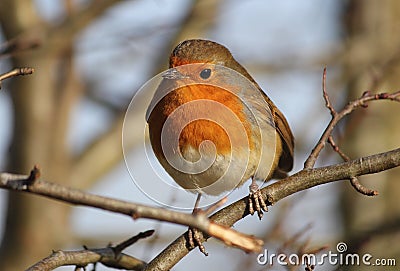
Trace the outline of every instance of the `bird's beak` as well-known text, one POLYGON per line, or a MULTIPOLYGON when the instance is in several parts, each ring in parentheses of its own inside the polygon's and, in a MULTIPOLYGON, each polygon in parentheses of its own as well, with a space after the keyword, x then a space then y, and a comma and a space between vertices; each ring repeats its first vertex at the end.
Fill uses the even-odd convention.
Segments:
POLYGON ((183 74, 175 68, 170 68, 162 74, 162 77, 166 79, 176 80, 188 78, 189 77, 183 74))

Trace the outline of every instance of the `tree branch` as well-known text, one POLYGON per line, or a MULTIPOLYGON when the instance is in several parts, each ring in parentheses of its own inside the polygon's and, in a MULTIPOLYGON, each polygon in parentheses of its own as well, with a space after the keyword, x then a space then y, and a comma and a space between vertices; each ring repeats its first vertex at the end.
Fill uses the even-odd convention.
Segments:
POLYGON ((333 130, 341 119, 355 110, 361 107, 365 108, 368 106, 368 102, 379 100, 387 100, 400 102, 400 91, 392 93, 384 93, 374 94, 368 91, 364 92, 360 98, 348 103, 340 112, 337 112, 332 106, 327 93, 326 88, 326 69, 325 67, 323 74, 322 86, 323 90, 323 95, 325 102, 326 107, 328 108, 332 116, 332 118, 318 142, 307 159, 304 164, 304 169, 309 169, 313 168, 321 150, 324 148, 326 143, 331 135, 333 130))
POLYGON ((113 247, 109 246, 105 248, 91 249, 86 249, 79 251, 55 251, 49 256, 43 259, 27 269, 27 271, 45 271, 52 270, 58 267, 68 265, 74 265, 78 267, 84 267, 90 264, 101 263, 106 266, 119 269, 136 270, 143 270, 146 263, 131 256, 121 253, 122 250, 133 244, 137 241, 152 235, 154 233, 153 229, 148 231, 143 232, 113 247))
MULTIPOLYGON (((366 174, 372 174, 400 166, 400 148, 394 150, 334 165, 311 169, 304 169, 295 174, 268 186, 261 190, 264 199, 268 201, 269 206, 297 192, 308 189, 315 186, 366 174)), ((185 236, 181 235, 149 263, 145 270, 169 270, 186 255, 191 251, 185 246, 185 236)), ((247 208, 248 196, 235 202, 219 211, 209 218, 216 223, 229 227, 249 214, 247 208)), ((207 236, 203 236, 200 241, 206 241, 207 236)))
POLYGON ((135 258, 125 254, 120 254, 120 256, 115 259, 115 254, 111 248, 103 248, 101 249, 92 249, 77 251, 56 251, 46 258, 35 264, 27 269, 27 271, 43 271, 52 270, 58 267, 63 266, 70 265, 81 266, 85 266, 89 264, 98 262, 110 267, 121 269, 132 270, 142 270, 145 263, 135 258))
POLYGON ((25 75, 29 75, 33 73, 34 71, 34 69, 29 67, 26 67, 22 68, 16 68, 8 72, 1 74, 0 75, 0 90, 1 88, 1 82, 6 79, 17 76, 25 75))
MULTIPOLYGON (((251 246, 260 248, 262 244, 256 239, 236 232, 229 228, 236 222, 249 214, 247 207, 248 197, 243 198, 219 211, 208 219, 203 215, 199 214, 194 216, 161 208, 157 208, 90 194, 86 192, 37 179, 39 177, 36 170, 30 176, 5 173, 0 173, 0 188, 36 194, 73 204, 93 207, 131 216, 135 219, 140 218, 145 218, 185 225, 198 229, 209 235, 222 239, 228 235, 237 233, 232 240, 223 240, 226 244, 232 241, 234 246, 240 246, 250 241, 251 246)), ((393 168, 400 165, 400 148, 394 150, 334 165, 311 169, 305 169, 285 179, 281 180, 266 187, 261 190, 263 196, 270 205, 294 193, 319 185, 362 175, 375 173, 393 168)), ((169 270, 191 250, 186 247, 186 238, 183 234, 147 265, 147 270, 169 270)), ((210 236, 201 236, 203 242, 210 236)))
MULTIPOLYGON (((326 89, 326 66, 323 71, 322 85, 323 97, 325 101, 325 105, 330 112, 332 118, 320 139, 304 164, 304 168, 307 169, 313 168, 321 150, 325 147, 327 141, 337 153, 341 156, 344 161, 349 161, 351 160, 339 147, 335 142, 332 135, 333 130, 341 119, 355 110, 360 107, 367 108, 368 106, 367 102, 379 100, 388 100, 400 102, 400 91, 392 93, 385 93, 373 94, 368 91, 364 92, 360 98, 347 104, 340 112, 337 112, 332 105, 326 89)), ((365 187, 361 184, 357 177, 354 176, 348 179, 355 190, 364 195, 371 196, 377 196, 379 191, 372 190, 365 187)))
POLYGON ((38 179, 39 175, 38 169, 36 165, 29 176, 6 173, 0 173, 0 188, 2 188, 41 195, 50 198, 73 204, 93 207, 130 216, 136 219, 141 218, 145 218, 185 225, 198 229, 221 240, 227 245, 237 247, 247 252, 254 252, 261 251, 263 241, 248 235, 240 233, 232 229, 216 224, 208 219, 205 215, 200 212, 195 215, 177 212, 163 208, 152 207, 148 206, 91 194, 77 189, 70 188, 57 184, 44 181, 38 179))
MULTIPOLYGON (((357 177, 352 177, 351 179, 350 177, 350 182, 354 189, 360 193, 364 195, 371 196, 375 196, 379 194, 378 191, 369 189, 363 186, 360 182, 357 177)), ((339 147, 335 142, 332 136, 329 136, 328 141, 334 150, 336 152, 341 156, 344 161, 349 161, 351 160, 339 147)))

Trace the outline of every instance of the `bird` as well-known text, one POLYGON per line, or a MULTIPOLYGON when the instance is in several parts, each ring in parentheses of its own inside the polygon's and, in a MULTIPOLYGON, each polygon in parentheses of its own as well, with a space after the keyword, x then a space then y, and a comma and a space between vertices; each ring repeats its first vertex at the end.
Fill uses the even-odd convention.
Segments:
POLYGON ((257 181, 267 181, 273 178, 280 179, 286 177, 293 168, 294 138, 286 118, 243 66, 237 61, 226 47, 214 41, 201 39, 191 39, 180 42, 173 50, 169 58, 169 69, 164 73, 146 112, 150 141, 154 153, 160 163, 177 184, 188 191, 198 194, 196 206, 202 194, 218 195, 241 186, 250 179, 248 208, 252 215, 257 212, 260 220, 267 206, 260 192, 257 181))

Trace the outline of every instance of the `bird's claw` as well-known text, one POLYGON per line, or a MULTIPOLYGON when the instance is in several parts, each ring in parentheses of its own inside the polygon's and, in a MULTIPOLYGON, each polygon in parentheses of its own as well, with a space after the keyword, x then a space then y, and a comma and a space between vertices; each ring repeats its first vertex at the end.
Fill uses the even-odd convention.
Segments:
POLYGON ((258 189, 257 189, 254 191, 253 192, 250 188, 249 199, 249 211, 252 216, 255 212, 256 211, 260 220, 262 219, 263 215, 263 211, 268 212, 268 208, 267 205, 264 200, 260 190, 258 189), (254 202, 254 207, 253 205, 254 202))
POLYGON ((200 235, 199 237, 200 231, 195 228, 193 228, 189 227, 188 232, 188 239, 189 249, 194 249, 197 245, 199 249, 205 256, 208 256, 208 254, 205 249, 205 248, 200 239, 200 235))

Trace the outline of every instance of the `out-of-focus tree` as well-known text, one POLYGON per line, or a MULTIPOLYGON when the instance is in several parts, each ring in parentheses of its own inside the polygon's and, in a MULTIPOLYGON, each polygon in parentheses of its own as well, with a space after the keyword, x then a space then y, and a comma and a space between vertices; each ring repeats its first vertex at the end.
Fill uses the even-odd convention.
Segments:
MULTIPOLYGON (((92 186, 102 175, 106 173, 122 160, 121 137, 123 116, 127 106, 125 101, 117 105, 107 104, 104 100, 96 101, 92 85, 82 77, 76 66, 76 43, 80 35, 95 22, 107 16, 107 12, 123 2, 115 0, 92 1, 83 5, 68 0, 59 2, 60 19, 45 19, 40 12, 39 3, 27 0, 5 0, 0 2, 0 25, 6 41, 2 46, 1 54, 4 59, 8 58, 12 67, 27 66, 34 67, 36 71, 34 76, 13 81, 5 86, 12 97, 14 119, 11 146, 8 157, 8 171, 27 173, 35 163, 43 167, 43 177, 77 188, 86 189, 92 186), (68 136, 71 132, 71 116, 77 106, 84 99, 91 99, 103 106, 111 116, 110 121, 104 120, 104 126, 108 128, 78 153, 73 153, 68 143, 68 136)), ((50 204, 48 200, 10 192, 8 196, 5 232, 0 251, 0 270, 21 270, 49 254, 50 250, 65 247, 74 240, 69 224, 70 207, 59 203, 50 204)), ((161 50, 156 51, 155 62, 150 65, 149 77, 166 66, 166 57, 177 40, 201 35, 213 24, 213 20, 219 1, 194 1, 189 3, 186 14, 176 16, 183 18, 171 27, 176 34, 162 40, 161 50)), ((145 35, 142 33, 127 33, 127 37, 145 35)), ((156 24, 153 31, 158 31, 156 24)), ((132 146, 137 143, 133 139, 132 146)))
MULTIPOLYGON (((362 1, 352 0, 347 2, 344 11, 344 55, 343 76, 345 80, 349 99, 359 97, 362 91, 380 92, 385 91, 397 91, 400 87, 400 36, 396 34, 400 32, 400 2, 395 0, 373 1, 362 1)), ((363 253, 369 253, 378 258, 399 258, 400 252, 399 239, 400 225, 399 184, 400 169, 394 169, 378 176, 368 176, 361 179, 364 184, 378 190, 381 194, 375 198, 370 198, 354 194, 347 184, 343 185, 342 198, 342 207, 344 222, 345 238, 349 243, 349 249, 363 253), (371 181, 379 177, 379 181, 371 181)), ((351 157, 357 157, 398 147, 400 131, 400 107, 394 103, 376 103, 367 110, 362 110, 351 116, 346 125, 344 137, 346 144, 346 150, 351 157)), ((372 267, 354 266, 354 270, 367 269, 372 267)))

